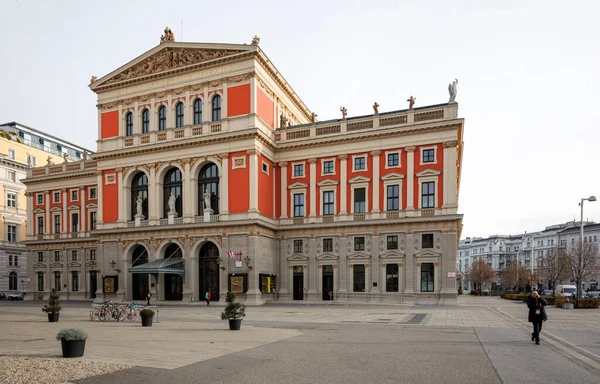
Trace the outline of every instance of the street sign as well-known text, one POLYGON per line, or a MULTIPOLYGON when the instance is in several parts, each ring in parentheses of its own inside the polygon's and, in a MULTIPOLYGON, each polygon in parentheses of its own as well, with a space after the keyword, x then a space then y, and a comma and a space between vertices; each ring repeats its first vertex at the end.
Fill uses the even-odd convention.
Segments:
POLYGON ((447 275, 448 278, 456 278, 456 272, 448 272, 447 275))

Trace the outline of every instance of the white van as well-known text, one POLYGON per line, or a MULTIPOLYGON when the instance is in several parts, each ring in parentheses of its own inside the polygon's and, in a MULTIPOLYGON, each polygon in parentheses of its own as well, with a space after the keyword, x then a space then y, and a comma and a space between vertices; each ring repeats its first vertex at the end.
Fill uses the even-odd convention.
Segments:
POLYGON ((575 285, 557 285, 555 291, 555 295, 558 297, 575 297, 576 295, 577 289, 575 285))

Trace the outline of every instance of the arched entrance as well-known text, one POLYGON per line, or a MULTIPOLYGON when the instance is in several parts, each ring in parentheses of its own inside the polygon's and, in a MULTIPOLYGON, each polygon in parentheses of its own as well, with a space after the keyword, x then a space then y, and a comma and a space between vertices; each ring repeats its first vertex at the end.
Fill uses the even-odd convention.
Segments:
MULTIPOLYGON (((164 276, 165 296, 165 300, 181 301, 183 298, 183 279, 182 275, 165 273, 164 276)), ((182 259, 182 251, 178 244, 172 243, 167 248, 164 255, 164 259, 182 259)))
MULTIPOLYGON (((149 288, 149 274, 144 274, 132 273, 132 300, 145 300, 147 291, 149 288)), ((131 260, 132 260, 131 267, 143 264, 148 263, 148 253, 145 247, 141 245, 137 245, 133 251, 131 260)))
POLYGON ((199 283, 200 299, 203 300, 208 289, 211 293, 211 301, 219 301, 219 266, 216 259, 219 257, 219 251, 216 245, 211 242, 206 242, 201 248, 199 252, 199 283))

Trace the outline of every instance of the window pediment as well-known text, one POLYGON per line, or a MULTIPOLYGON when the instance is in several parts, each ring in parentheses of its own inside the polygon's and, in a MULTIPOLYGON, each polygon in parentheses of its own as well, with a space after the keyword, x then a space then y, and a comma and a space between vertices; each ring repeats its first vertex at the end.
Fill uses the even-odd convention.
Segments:
POLYGON ((336 261, 340 258, 330 253, 326 253, 328 254, 323 254, 316 257, 318 261, 319 260, 323 261, 330 260, 336 260, 336 261))
POLYGON ((287 260, 290 261, 294 261, 298 262, 299 261, 304 262, 308 261, 309 257, 298 254, 295 254, 287 258, 287 260))
POLYGON ((336 180, 330 179, 326 179, 322 181, 316 184, 321 187, 326 186, 332 186, 337 185, 340 183, 336 180))
POLYGON ((365 183, 370 181, 371 179, 367 177, 361 176, 357 176, 347 181, 350 183, 365 183))
POLYGON ((415 257, 438 257, 442 255, 441 252, 437 252, 430 249, 426 249, 428 250, 422 250, 415 253, 415 257))
POLYGON ((39 208, 37 209, 36 209, 32 212, 35 214, 40 214, 46 212, 43 209, 39 208))
POLYGON ((71 268, 79 268, 81 267, 81 263, 77 262, 70 262, 69 264, 68 262, 68 267, 71 268))
POLYGON ((62 208, 58 207, 54 207, 49 210, 52 212, 61 212, 62 210, 62 208))
POLYGON ((288 188, 289 189, 304 189, 309 187, 309 185, 304 183, 299 182, 295 182, 295 183, 289 185, 288 188))
POLYGON ((386 251, 380 255, 380 258, 383 259, 400 258, 404 258, 405 254, 404 253, 397 250, 392 250, 394 251, 386 251))
POLYGON ((426 169, 422 171, 417 173, 416 176, 418 177, 433 176, 437 176, 441 174, 441 172, 437 170, 431 169, 426 169))
POLYGON ((63 267, 63 264, 59 262, 54 262, 50 264, 50 267, 53 269, 59 269, 63 267))
POLYGON ((72 205, 68 206, 67 210, 79 210, 79 206, 75 205, 72 205))
POLYGON ((382 180, 399 180, 404 178, 405 176, 404 174, 396 173, 397 172, 393 172, 381 177, 382 180))
POLYGON ((371 255, 364 253, 356 253, 351 255, 350 256, 349 254, 348 259, 353 260, 369 260, 371 259, 371 255))
POLYGON ((91 204, 87 204, 86 207, 85 205, 86 209, 91 209, 89 208, 93 209, 98 207, 97 204, 93 203, 89 203, 91 204))
POLYGON ((40 263, 38 262, 33 264, 33 268, 41 268, 45 269, 46 268, 46 264, 44 263, 40 263))

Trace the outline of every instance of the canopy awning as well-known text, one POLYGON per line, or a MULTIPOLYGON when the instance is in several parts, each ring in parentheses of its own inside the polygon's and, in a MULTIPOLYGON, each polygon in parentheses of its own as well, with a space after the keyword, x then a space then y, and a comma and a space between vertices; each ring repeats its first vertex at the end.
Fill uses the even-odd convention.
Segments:
POLYGON ((171 258, 169 259, 161 259, 142 264, 129 268, 129 273, 146 274, 156 274, 160 273, 175 274, 179 275, 184 276, 184 260, 180 258, 171 258))

